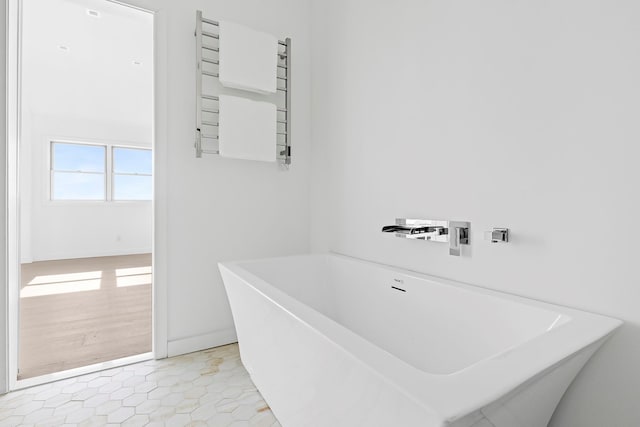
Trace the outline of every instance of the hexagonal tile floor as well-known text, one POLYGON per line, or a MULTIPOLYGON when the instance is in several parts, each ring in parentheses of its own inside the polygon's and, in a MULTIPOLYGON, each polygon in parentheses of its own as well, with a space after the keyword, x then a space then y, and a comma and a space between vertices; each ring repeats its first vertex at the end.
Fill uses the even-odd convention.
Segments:
POLYGON ((174 426, 259 427, 279 427, 280 425, 250 379, 240 360, 237 343, 221 347, 162 360, 144 362, 47 384, 10 393, 0 397, 0 426, 174 426))

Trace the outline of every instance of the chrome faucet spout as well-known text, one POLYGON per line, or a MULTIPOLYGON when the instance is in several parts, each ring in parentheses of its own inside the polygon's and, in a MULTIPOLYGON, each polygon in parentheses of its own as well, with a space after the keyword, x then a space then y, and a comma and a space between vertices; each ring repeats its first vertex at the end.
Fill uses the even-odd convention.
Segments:
POLYGON ((449 243, 450 248, 449 255, 459 256, 463 253, 461 246, 469 245, 469 231, 470 223, 457 221, 431 220, 416 219, 396 218, 396 225, 391 225, 383 226, 381 231, 385 233, 393 233, 398 237, 419 240, 428 240, 440 242, 449 243))
POLYGON ((425 234, 429 234, 434 233, 440 235, 447 234, 447 228, 440 226, 420 226, 398 225, 390 225, 382 227, 382 232, 391 233, 399 233, 413 235, 425 234))

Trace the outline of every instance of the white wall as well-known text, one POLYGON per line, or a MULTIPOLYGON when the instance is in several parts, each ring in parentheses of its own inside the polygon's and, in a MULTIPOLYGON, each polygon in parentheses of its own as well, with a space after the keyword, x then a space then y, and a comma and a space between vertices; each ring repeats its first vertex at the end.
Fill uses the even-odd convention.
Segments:
POLYGON ((627 323, 590 362, 568 392, 552 421, 554 427, 640 426, 638 395, 640 388, 640 280, 637 264, 640 229, 634 225, 640 215, 638 194, 640 141, 640 55, 638 51, 640 3, 630 0, 492 1, 399 1, 332 0, 313 2, 312 71, 313 142, 312 147, 312 250, 333 251, 621 318, 627 323), (469 220, 472 224, 472 249, 463 257, 449 257, 446 245, 400 239, 380 233, 381 225, 392 224, 396 217, 469 220), (482 232, 496 226, 512 228, 512 243, 496 246, 482 240, 482 232))
MULTIPOLYGON (((6 147, 7 143, 6 134, 6 37, 6 31, 0 31, 0 135, 1 147, 6 147)), ((0 344, 6 343, 7 339, 6 310, 6 243, 0 246, 0 314, 0 344)), ((6 149, 0 148, 0 223, 6 224, 6 149)), ((7 365, 7 351, 0 351, 0 393, 5 393, 7 380, 6 375, 6 369, 2 369, 7 365)), ((0 22, 6 23, 6 0, 0 0, 0 22)), ((6 226, 0 227, 0 242, 6 242, 6 226)))
POLYGON ((310 137, 310 7, 308 1, 278 0, 210 1, 176 1, 165 0, 161 2, 168 15, 168 115, 170 119, 167 124, 168 140, 168 219, 167 236, 168 248, 169 354, 232 341, 235 334, 226 296, 217 266, 218 261, 308 252, 309 246, 309 165, 310 137), (195 109, 194 30, 196 9, 203 10, 205 18, 238 22, 283 38, 289 36, 293 38, 292 143, 293 162, 290 171, 281 171, 274 164, 226 159, 211 155, 196 160, 193 149, 195 109))
POLYGON ((23 3, 22 107, 21 170, 21 262, 152 252, 152 202, 53 202, 49 200, 49 154, 51 140, 119 144, 151 148, 153 107, 153 25, 151 15, 100 0, 30 0, 23 3), (87 7, 99 11, 100 19, 87 16, 87 7), (133 60, 139 61, 142 65, 134 65, 133 60))

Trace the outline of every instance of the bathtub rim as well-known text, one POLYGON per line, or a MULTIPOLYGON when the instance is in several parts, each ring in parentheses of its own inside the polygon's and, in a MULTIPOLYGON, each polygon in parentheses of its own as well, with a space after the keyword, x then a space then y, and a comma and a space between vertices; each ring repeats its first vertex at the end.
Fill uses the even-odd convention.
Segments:
POLYGON ((440 418, 443 423, 453 422, 498 400, 562 364, 573 356, 594 345, 600 346, 623 322, 615 318, 448 279, 333 252, 314 254, 304 254, 246 260, 218 262, 220 271, 226 270, 267 299, 332 344, 339 347, 353 359, 425 409, 440 418), (482 294, 489 295, 553 311, 571 317, 568 321, 561 325, 501 353, 479 361, 461 370, 448 374, 436 374, 422 371, 360 336, 341 324, 294 298, 262 278, 243 268, 243 264, 295 259, 317 257, 326 263, 331 258, 368 265, 417 279, 455 287, 482 294))

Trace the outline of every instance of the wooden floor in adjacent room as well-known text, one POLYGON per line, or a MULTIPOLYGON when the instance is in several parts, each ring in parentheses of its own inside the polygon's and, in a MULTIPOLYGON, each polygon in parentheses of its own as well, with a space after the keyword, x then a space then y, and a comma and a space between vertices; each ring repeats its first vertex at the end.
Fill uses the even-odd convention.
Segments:
POLYGON ((22 281, 20 297, 19 348, 19 379, 23 379, 134 355, 150 352, 152 343, 152 319, 151 254, 116 256, 36 262, 22 265, 22 281))

